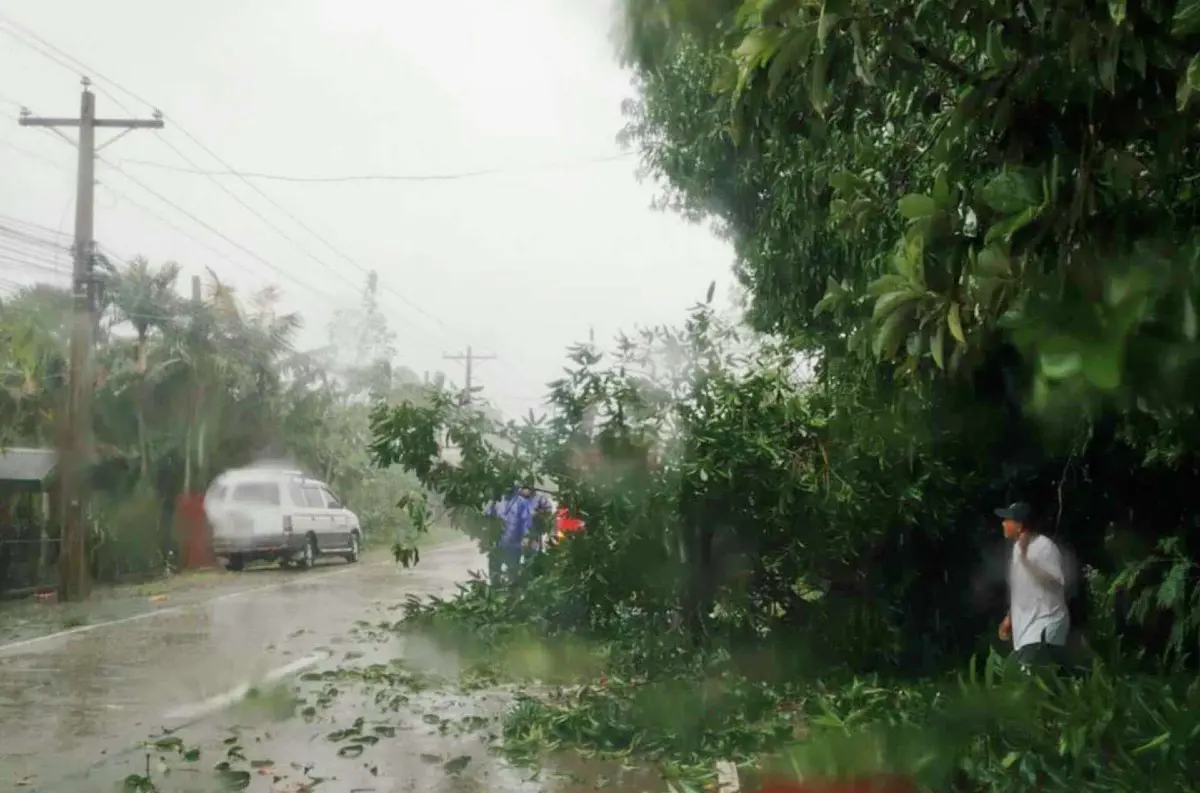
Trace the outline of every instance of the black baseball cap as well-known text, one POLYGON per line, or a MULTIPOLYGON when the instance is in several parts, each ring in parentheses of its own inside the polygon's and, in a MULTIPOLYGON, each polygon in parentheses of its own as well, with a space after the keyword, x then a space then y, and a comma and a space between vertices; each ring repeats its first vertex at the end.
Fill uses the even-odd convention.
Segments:
POLYGON ((1028 523, 1032 517, 1033 512, 1031 506, 1026 502, 1022 502, 1018 501, 1011 504, 1006 507, 995 510, 995 515, 1001 519, 1012 520, 1022 523, 1028 523))

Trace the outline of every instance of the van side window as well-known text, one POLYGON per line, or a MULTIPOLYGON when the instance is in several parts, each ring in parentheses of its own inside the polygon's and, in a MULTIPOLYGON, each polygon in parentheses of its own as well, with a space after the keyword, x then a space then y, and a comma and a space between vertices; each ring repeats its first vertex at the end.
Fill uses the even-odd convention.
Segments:
POLYGON ((276 483, 249 482, 236 485, 232 491, 231 499, 234 503, 276 506, 280 505, 280 490, 276 483))
POLYGON ((303 491, 299 484, 293 483, 288 484, 289 499, 293 505, 299 507, 304 507, 308 505, 303 491))
POLYGON ((310 508, 324 508, 325 506, 323 498, 319 489, 314 486, 304 486, 303 491, 306 505, 310 508))
POLYGON ((226 491, 226 487, 223 485, 216 485, 209 490, 208 497, 216 501, 222 501, 225 499, 226 491))
POLYGON ((323 487, 322 491, 326 500, 328 508, 333 509, 341 509, 342 505, 339 500, 335 497, 329 489, 323 487))

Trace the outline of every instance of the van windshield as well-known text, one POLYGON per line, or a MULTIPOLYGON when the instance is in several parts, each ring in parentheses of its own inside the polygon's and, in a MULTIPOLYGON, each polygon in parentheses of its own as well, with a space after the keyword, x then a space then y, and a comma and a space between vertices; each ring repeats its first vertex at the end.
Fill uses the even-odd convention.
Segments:
POLYGON ((236 485, 232 492, 231 499, 234 503, 277 506, 281 503, 279 486, 275 483, 263 483, 249 482, 236 485))

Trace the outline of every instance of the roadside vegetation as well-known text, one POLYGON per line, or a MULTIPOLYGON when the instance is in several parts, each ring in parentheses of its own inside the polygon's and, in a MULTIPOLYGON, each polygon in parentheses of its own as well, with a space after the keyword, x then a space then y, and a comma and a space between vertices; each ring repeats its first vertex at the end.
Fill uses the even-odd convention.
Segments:
POLYGON ((741 764, 744 785, 764 776, 909 779, 932 791, 1186 790, 1200 771, 1198 524, 1192 494, 1199 489, 1197 195, 1200 4, 1193 2, 942 3, 770 0, 630 0, 624 27, 625 54, 639 81, 626 133, 670 208, 714 225, 734 243, 747 324, 726 324, 702 303, 681 328, 640 331, 604 350, 585 345, 570 351, 571 371, 551 386, 552 419, 503 428, 445 395, 375 409, 373 454, 379 464, 409 469, 485 547, 496 535, 477 509, 519 479, 545 481, 588 528, 535 560, 512 590, 471 581, 455 599, 411 604, 404 625, 460 646, 496 678, 543 681, 508 711, 502 745, 513 758, 534 763, 568 750, 650 764, 679 784, 711 784, 718 760, 741 764), (1005 609, 1003 546, 992 510, 1019 497, 1040 506, 1048 532, 1073 551, 1086 572, 1075 620, 1085 638, 1073 677, 1015 674, 995 633, 1005 609), (459 466, 440 460, 443 442, 463 451, 459 466), (485 442, 507 434, 515 452, 485 442))
MULTIPOLYGON (((102 582, 158 577, 179 567, 182 538, 176 515, 179 497, 205 490, 214 476, 225 469, 265 459, 285 460, 328 482, 360 516, 368 544, 388 545, 416 537, 398 498, 420 488, 414 476, 396 467, 381 469, 371 464, 369 410, 374 399, 420 398, 423 377, 398 364, 394 339, 377 299, 373 276, 364 286, 361 306, 337 314, 324 348, 304 351, 295 348, 302 317, 281 310, 273 289, 242 297, 212 277, 195 300, 184 298, 179 265, 155 265, 139 259, 126 264, 99 261, 104 296, 97 355, 96 446, 89 559, 93 577, 102 582)), ((53 448, 64 391, 71 297, 65 288, 43 285, 17 290, 0 301, 0 448, 53 448)), ((9 483, 0 483, 0 591, 51 582, 58 533, 56 497, 28 499, 9 483)))

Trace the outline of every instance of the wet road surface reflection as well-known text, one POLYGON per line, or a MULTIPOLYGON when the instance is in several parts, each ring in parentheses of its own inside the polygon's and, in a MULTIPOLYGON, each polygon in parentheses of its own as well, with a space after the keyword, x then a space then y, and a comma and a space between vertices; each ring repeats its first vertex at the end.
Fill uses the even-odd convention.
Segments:
POLYGON ((501 730, 500 720, 514 692, 505 688, 466 692, 458 685, 459 658, 421 637, 397 635, 368 627, 397 620, 397 606, 410 594, 447 596, 472 571, 484 566, 473 544, 460 542, 430 549, 416 568, 407 571, 392 564, 331 565, 300 575, 267 571, 243 578, 241 590, 214 589, 209 595, 155 614, 41 641, 0 646, 0 790, 65 793, 118 790, 129 776, 148 777, 160 793, 206 793, 238 789, 261 793, 528 792, 571 793, 603 787, 616 793, 663 790, 657 775, 611 763, 558 757, 543 771, 512 768, 490 750, 501 730))
POLYGON ((251 587, 242 593, 226 593, 157 615, 13 648, 0 647, 0 789, 61 790, 52 780, 89 767, 115 753, 128 750, 170 720, 167 716, 221 695, 306 656, 328 655, 375 604, 400 602, 407 594, 446 593, 471 570, 481 567, 475 546, 461 542, 430 549, 418 567, 407 571, 393 564, 329 565, 299 576, 281 573, 273 583, 270 569, 253 575, 251 587))

